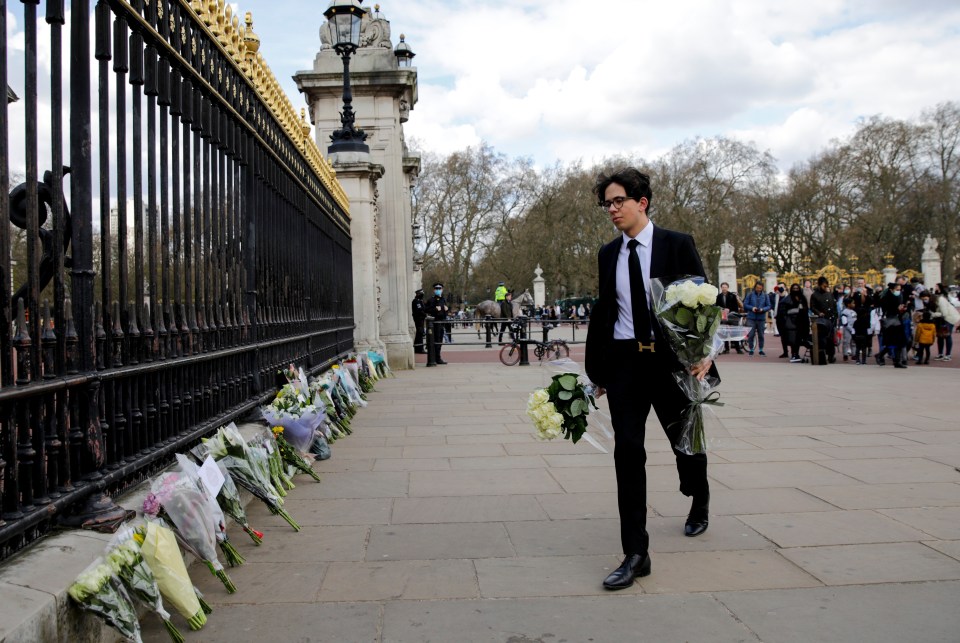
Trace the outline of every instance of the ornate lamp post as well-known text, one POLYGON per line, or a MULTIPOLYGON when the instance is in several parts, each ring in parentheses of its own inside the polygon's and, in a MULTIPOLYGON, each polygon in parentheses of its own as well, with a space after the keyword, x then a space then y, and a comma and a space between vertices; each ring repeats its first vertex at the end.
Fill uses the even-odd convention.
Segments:
POLYGON ((397 59, 398 65, 401 68, 408 68, 412 66, 412 58, 416 55, 405 41, 405 34, 400 34, 400 41, 393 52, 397 59))
POLYGON ((332 47, 342 58, 344 67, 343 102, 343 110, 341 114, 341 128, 331 134, 331 144, 328 148, 328 154, 340 152, 369 152, 369 148, 364 141, 368 135, 362 130, 354 128, 355 119, 352 104, 349 69, 350 56, 357 50, 360 40, 360 28, 362 19, 366 11, 361 5, 362 0, 333 0, 324 14, 333 27, 334 42, 332 47))

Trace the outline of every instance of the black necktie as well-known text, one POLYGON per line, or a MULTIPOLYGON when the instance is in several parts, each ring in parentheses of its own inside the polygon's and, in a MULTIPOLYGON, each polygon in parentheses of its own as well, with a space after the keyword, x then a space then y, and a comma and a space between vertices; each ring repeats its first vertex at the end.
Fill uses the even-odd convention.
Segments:
POLYGON ((628 263, 632 304, 632 308, 635 336, 638 341, 646 343, 650 340, 651 335, 650 318, 642 272, 638 253, 636 249, 639 243, 636 239, 632 239, 627 243, 629 255, 628 263))

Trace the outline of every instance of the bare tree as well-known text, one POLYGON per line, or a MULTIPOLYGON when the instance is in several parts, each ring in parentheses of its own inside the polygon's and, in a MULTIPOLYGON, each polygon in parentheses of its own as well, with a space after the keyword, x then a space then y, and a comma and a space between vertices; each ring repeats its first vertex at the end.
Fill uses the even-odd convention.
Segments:
POLYGON ((926 165, 925 169, 931 185, 932 198, 931 221, 931 234, 941 242, 944 282, 960 278, 958 261, 960 226, 960 104, 952 102, 941 104, 923 114, 921 125, 921 154, 926 165))
POLYGON ((438 279, 447 283, 449 294, 461 298, 467 292, 476 262, 488 253, 500 229, 513 217, 525 210, 530 191, 527 187, 534 175, 527 160, 511 161, 485 144, 440 158, 429 154, 423 158, 421 174, 414 190, 414 220, 422 226, 424 273, 427 280, 438 279))

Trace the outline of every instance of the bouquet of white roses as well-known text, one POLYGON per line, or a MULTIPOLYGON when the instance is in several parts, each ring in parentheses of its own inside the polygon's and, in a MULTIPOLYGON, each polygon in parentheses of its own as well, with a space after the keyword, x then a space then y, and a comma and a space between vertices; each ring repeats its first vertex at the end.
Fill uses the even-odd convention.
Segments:
MULTIPOLYGON (((717 332, 721 328, 722 308, 716 305, 718 289, 698 276, 684 276, 677 278, 668 279, 656 278, 651 280, 651 292, 654 312, 663 329, 665 338, 673 349, 682 365, 688 369, 707 359, 713 359, 722 348, 724 339, 717 332)), ((683 453, 690 454, 705 452, 706 447, 703 412, 703 404, 723 405, 717 401, 719 395, 714 389, 719 382, 712 375, 700 380, 690 374, 687 369, 672 374, 691 403, 687 408, 680 439, 674 448, 683 453)))
POLYGON ((591 404, 597 409, 593 385, 581 383, 577 373, 564 372, 553 376, 550 384, 545 388, 536 389, 529 397, 527 407, 527 414, 532 419, 537 430, 537 438, 544 440, 550 440, 562 436, 577 443, 585 433, 591 404))

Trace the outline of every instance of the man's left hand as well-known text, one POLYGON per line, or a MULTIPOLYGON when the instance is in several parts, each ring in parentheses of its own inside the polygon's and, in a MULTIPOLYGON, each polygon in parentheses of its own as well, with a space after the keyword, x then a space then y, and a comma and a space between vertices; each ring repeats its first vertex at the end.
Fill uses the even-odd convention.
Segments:
POLYGON ((702 381, 708 373, 713 363, 713 359, 706 359, 691 367, 690 367, 689 371, 691 375, 695 376, 697 380, 702 381))

